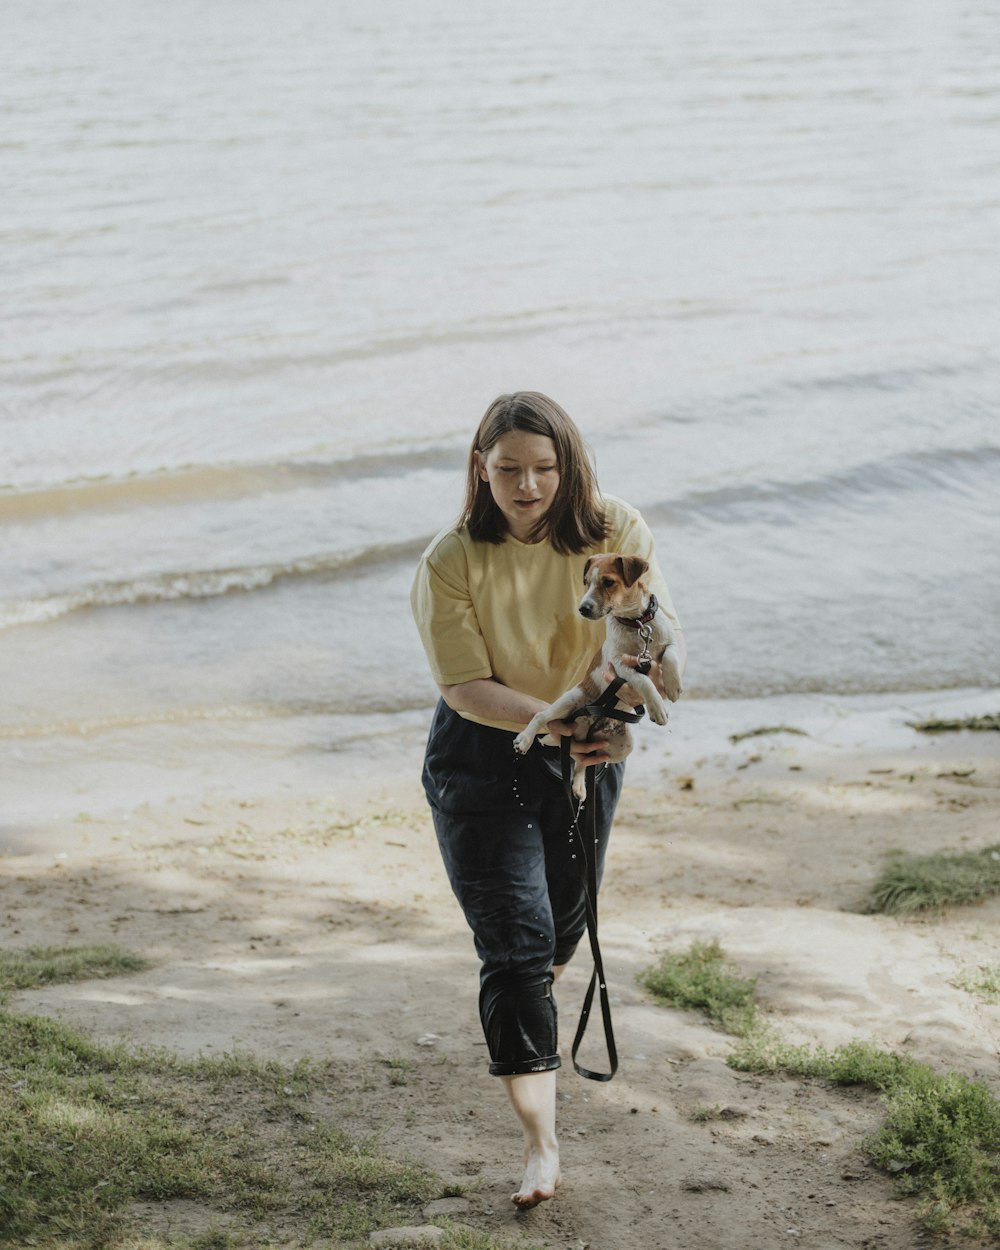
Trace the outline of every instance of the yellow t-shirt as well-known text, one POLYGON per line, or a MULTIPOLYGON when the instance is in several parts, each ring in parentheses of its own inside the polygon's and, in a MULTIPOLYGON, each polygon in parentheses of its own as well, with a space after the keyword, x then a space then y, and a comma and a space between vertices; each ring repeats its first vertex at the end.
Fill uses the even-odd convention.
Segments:
MULTIPOLYGON (((604 621, 592 622, 579 615, 578 604, 584 592, 583 571, 588 555, 611 551, 640 556, 651 565, 650 586, 667 618, 679 629, 669 592, 655 559, 651 533, 638 512, 617 497, 603 497, 609 533, 601 543, 578 555, 561 555, 546 541, 525 545, 508 534, 502 544, 472 541, 466 529, 447 529, 435 537, 421 559, 411 591, 411 607, 436 682, 444 686, 487 678, 551 703, 583 678, 596 651, 604 643, 604 621)), ((516 732, 522 725, 486 719, 463 713, 466 719, 516 732)))

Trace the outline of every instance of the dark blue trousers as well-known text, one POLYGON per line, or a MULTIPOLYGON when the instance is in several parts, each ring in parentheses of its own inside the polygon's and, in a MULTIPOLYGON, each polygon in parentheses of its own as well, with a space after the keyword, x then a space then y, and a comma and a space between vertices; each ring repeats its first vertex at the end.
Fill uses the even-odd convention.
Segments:
MULTIPOLYGON (((424 765, 423 781, 449 881, 471 927, 481 964, 480 1013, 495 1076, 557 1069, 557 1013, 552 991, 552 966, 567 963, 586 930, 584 861, 577 836, 571 832, 573 813, 561 782, 558 749, 535 746, 525 758, 513 751, 513 733, 466 721, 440 701, 433 718, 424 765)), ((624 764, 605 765, 597 789, 597 872, 600 881, 613 817, 622 785, 624 764)))

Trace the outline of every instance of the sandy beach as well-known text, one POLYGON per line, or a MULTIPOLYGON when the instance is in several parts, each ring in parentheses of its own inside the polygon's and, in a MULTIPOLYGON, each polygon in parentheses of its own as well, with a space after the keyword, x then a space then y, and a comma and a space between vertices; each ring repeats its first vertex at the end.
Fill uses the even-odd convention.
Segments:
MULTIPOLYGON (((1000 732, 919 735, 907 721, 1000 713, 1000 366, 992 260, 1000 219, 994 140, 997 86, 995 6, 919 6, 900 31, 875 4, 605 5, 586 16, 570 0, 492 6, 295 0, 280 12, 240 2, 92 5, 52 0, 5 6, 4 351, 0 357, 0 941, 5 949, 113 943, 150 961, 146 972, 12 993, 12 1010, 61 1017, 97 1035, 205 1055, 313 1056, 334 1066, 319 1111, 434 1169, 465 1194, 457 1217, 491 1235, 553 1250, 913 1249, 931 1241, 862 1148, 883 1114, 876 1095, 731 1070, 733 1041, 698 1015, 658 1005, 636 979, 661 956, 713 938, 756 985, 766 1019, 787 1042, 833 1045, 860 1038, 1000 1088, 1000 1008, 959 985, 979 968, 1000 966, 1000 900, 907 920, 865 913, 862 903, 890 851, 975 850, 1000 843, 1000 732), (408 603, 419 553, 460 512, 471 431, 494 395, 522 388, 540 389, 564 406, 592 446, 600 488, 642 511, 692 650, 687 689, 666 730, 641 725, 610 852, 599 915, 622 1066, 610 1085, 559 1074, 564 1183, 556 1199, 518 1217, 508 1199, 520 1176, 520 1141, 500 1083, 487 1077, 473 942, 446 882, 418 777, 435 687, 408 603)), ((217 1212, 176 1202, 142 1210, 153 1231, 203 1232, 217 1212)), ((584 950, 557 988, 564 1047, 572 1037, 591 963, 584 950)), ((604 1067, 595 1029, 584 1064, 604 1067)))
MULTIPOLYGON (((14 1010, 58 1015, 98 1034, 213 1056, 236 1048, 291 1061, 303 1055, 332 1058, 344 1075, 331 1103, 350 1129, 376 1133, 387 1151, 418 1158, 470 1190, 461 1220, 499 1235, 519 1233, 552 1250, 765 1250, 787 1244, 908 1250, 922 1243, 911 1202, 894 1198, 889 1178, 866 1165, 860 1142, 881 1120, 875 1095, 734 1072, 724 1063, 733 1043, 697 1016, 656 1005, 635 980, 659 955, 714 936, 741 970, 753 975, 770 1021, 788 1041, 829 1044, 864 1038, 1000 1088, 1000 1010, 953 984, 963 970, 1000 962, 1000 900, 907 922, 858 910, 888 850, 974 849, 996 842, 1000 813, 1000 740, 992 733, 921 736, 904 724, 917 710, 976 713, 999 701, 988 691, 948 695, 689 704, 678 709, 668 744, 644 727, 616 828, 601 905, 602 933, 621 1057, 620 1075, 608 1086, 582 1081, 566 1066, 560 1078, 560 1122, 565 1180, 556 1200, 519 1217, 507 1199, 517 1179, 517 1136, 499 1083, 488 1078, 476 1010, 476 966, 470 940, 443 875, 417 779, 419 737, 367 752, 368 773, 349 757, 328 756, 292 782, 277 769, 193 788, 152 803, 122 807, 109 786, 74 814, 33 823, 30 839, 9 824, 0 871, 4 946, 114 942, 153 960, 150 971, 126 978, 50 987, 13 996, 14 1010), (730 741, 728 735, 778 723, 802 730, 730 741), (725 1112, 703 1122, 691 1117, 707 1108, 725 1112)), ((575 1021, 590 965, 582 950, 558 992, 565 1044, 575 1021)), ((197 1227, 197 1211, 158 1212, 160 1226, 197 1227)))

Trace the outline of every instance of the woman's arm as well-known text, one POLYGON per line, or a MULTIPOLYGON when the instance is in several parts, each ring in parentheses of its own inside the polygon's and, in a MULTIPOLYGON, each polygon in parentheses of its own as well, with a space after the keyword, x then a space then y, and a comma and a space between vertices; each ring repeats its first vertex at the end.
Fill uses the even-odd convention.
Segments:
POLYGON ((486 678, 450 685, 439 685, 444 700, 453 711, 467 713, 484 719, 504 721, 526 725, 536 713, 547 705, 541 700, 503 685, 492 678, 486 678))
MULTIPOLYGON (((490 720, 499 720, 526 725, 537 712, 548 706, 545 701, 503 685, 493 679, 477 679, 453 685, 438 685, 445 703, 456 712, 463 712, 490 720)), ((588 742, 571 741, 570 750, 574 759, 582 766, 607 762, 610 757, 602 749, 604 738, 588 742)), ((560 721, 551 721, 546 730, 556 736, 570 736, 574 730, 571 723, 560 721)))

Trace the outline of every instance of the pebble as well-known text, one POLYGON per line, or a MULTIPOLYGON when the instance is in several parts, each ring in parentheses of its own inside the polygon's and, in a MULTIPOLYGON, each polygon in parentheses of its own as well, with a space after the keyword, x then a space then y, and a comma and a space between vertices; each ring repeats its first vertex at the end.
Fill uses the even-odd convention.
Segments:
POLYGON ((409 1226, 379 1230, 370 1234, 369 1239, 370 1245, 384 1250, 409 1250, 415 1248, 437 1246, 444 1237, 444 1230, 433 1225, 409 1226))
POLYGON ((720 1177, 708 1177, 685 1178, 681 1183, 681 1189, 687 1192, 696 1193, 711 1191, 729 1192, 730 1186, 728 1181, 720 1177))
POLYGON ((453 1196, 432 1201, 423 1207, 423 1214, 429 1221, 438 1216, 445 1216, 463 1214, 470 1210, 470 1204, 467 1199, 457 1196, 453 1196))

